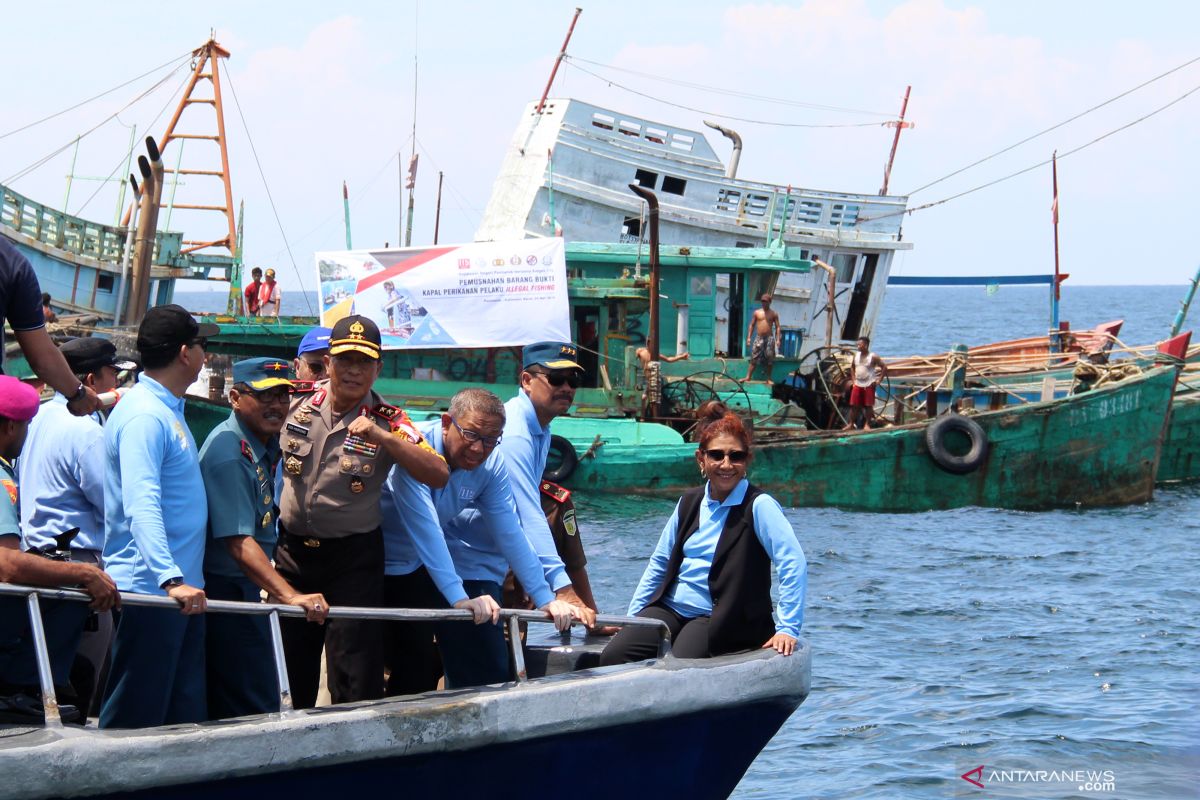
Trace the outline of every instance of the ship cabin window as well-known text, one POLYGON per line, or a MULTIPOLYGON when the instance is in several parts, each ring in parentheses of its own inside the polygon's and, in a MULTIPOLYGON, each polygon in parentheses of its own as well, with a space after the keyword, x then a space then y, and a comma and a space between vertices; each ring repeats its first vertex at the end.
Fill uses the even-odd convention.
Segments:
POLYGON ((647 127, 645 131, 645 137, 647 140, 657 144, 665 144, 668 136, 668 132, 664 130, 655 128, 647 127))
POLYGON ((636 123, 625 120, 621 120, 618 126, 619 132, 627 136, 638 138, 640 138, 641 125, 636 123))
POLYGON ((621 231, 622 237, 629 237, 636 241, 641 237, 641 220, 637 217, 626 217, 623 222, 621 231))
POLYGON ((615 118, 605 114, 594 113, 593 116, 592 125, 603 130, 613 131, 615 124, 615 118))
POLYGON ((852 227, 856 225, 859 211, 859 206, 855 205, 839 204, 833 204, 830 216, 830 224, 836 226, 852 227))
POLYGON ((677 195, 683 195, 686 187, 687 180, 670 176, 663 176, 662 189, 663 192, 677 195))
POLYGON ((736 241, 735 243, 735 247, 745 249, 752 248, 756 246, 754 242, 736 241))
POLYGON ((748 193, 745 211, 747 215, 760 217, 765 216, 770 199, 767 195, 748 193))
POLYGON ((834 254, 830 263, 836 269, 836 279, 837 283, 847 284, 852 282, 854 277, 857 256, 853 254, 834 254))
POLYGON ((657 173, 642 169, 636 169, 634 181, 641 186, 651 189, 655 189, 658 177, 657 173))
POLYGON ((111 293, 114 288, 114 276, 103 274, 97 275, 97 291, 111 293))
POLYGON ((694 144, 694 137, 678 133, 673 133, 671 141, 671 147, 685 152, 691 152, 694 144))

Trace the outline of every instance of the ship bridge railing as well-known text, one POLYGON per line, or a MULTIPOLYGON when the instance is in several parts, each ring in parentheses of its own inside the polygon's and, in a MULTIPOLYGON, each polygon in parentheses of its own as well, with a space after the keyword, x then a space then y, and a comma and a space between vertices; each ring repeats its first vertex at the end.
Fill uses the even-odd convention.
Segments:
MULTIPOLYGON (((70 254, 89 258, 115 265, 122 263, 127 239, 126 227, 101 224, 75 216, 30 199, 0 184, 0 223, 29 238, 70 254)), ((157 233, 153 264, 169 264, 180 255, 182 233, 162 231, 157 233)))
MULTIPOLYGON (((62 728, 40 605, 40 599, 91 603, 91 596, 75 589, 32 587, 0 583, 0 597, 26 598, 32 642, 35 652, 46 728, 62 728)), ((274 656, 281 714, 294 712, 284 652, 280 623, 282 617, 307 618, 304 609, 295 605, 216 600, 208 599, 206 613, 226 613, 267 617, 274 656)), ((453 621, 474 624, 471 611, 456 609, 407 609, 335 606, 328 609, 327 619, 345 619, 399 622, 430 622, 453 621)), ((507 628, 507 636, 517 681, 524 682, 529 680, 525 665, 520 623, 553 623, 541 612, 501 608, 500 616, 507 628)), ((612 615, 597 615, 595 625, 653 627, 659 631, 659 659, 671 655, 670 631, 662 621, 647 618, 612 615)), ((166 609, 178 612, 180 607, 174 598, 121 591, 121 605, 166 609)))

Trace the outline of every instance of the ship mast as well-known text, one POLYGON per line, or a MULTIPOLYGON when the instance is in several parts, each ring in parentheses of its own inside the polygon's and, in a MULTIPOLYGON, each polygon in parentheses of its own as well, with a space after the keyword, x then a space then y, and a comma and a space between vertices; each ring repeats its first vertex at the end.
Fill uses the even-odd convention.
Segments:
POLYGON ((907 86, 898 120, 890 121, 884 124, 888 127, 895 127, 895 132, 888 160, 885 167, 882 187, 879 192, 881 196, 887 195, 894 159, 896 154, 901 131, 906 128, 914 127, 915 123, 905 122, 905 116, 912 85, 907 86))

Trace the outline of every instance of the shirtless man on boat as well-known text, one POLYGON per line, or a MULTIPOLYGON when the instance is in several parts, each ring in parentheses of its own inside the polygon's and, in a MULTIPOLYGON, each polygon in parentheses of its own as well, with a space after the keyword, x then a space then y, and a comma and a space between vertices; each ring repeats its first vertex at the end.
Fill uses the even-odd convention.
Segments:
POLYGON ((765 292, 761 297, 761 308, 754 311, 748 327, 746 344, 750 349, 749 368, 744 382, 751 382, 756 364, 763 364, 767 371, 767 381, 770 381, 771 368, 780 347, 781 339, 780 321, 778 313, 771 308, 772 296, 765 292))

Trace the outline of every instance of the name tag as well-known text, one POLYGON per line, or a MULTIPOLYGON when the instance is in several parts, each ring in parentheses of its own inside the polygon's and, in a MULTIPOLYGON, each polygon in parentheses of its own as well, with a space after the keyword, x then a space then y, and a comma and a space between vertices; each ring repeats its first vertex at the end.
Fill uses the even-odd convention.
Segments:
POLYGON ((286 429, 289 433, 293 433, 305 437, 309 436, 310 428, 290 422, 286 423, 286 429))

